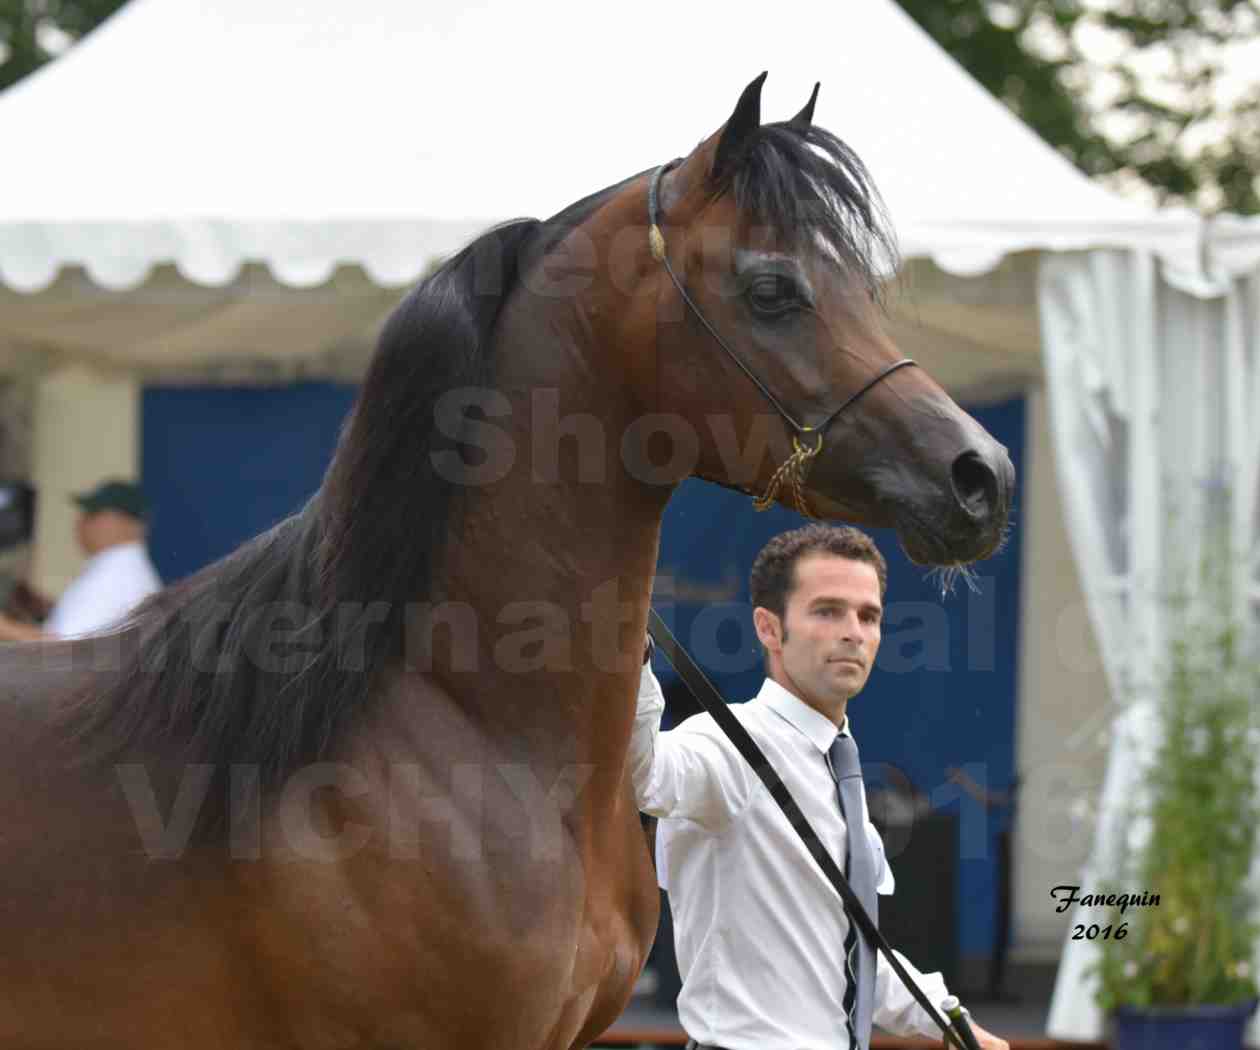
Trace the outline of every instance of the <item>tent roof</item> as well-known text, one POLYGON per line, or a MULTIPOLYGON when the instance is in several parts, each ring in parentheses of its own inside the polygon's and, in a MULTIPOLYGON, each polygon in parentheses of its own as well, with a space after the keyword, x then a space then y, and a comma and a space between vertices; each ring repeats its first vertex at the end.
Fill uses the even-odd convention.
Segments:
POLYGON ((815 120, 846 139, 866 161, 883 193, 907 257, 928 258, 955 275, 985 272, 1019 250, 1134 246, 1195 266, 1199 224, 1189 213, 1158 213, 1113 195, 1081 175, 979 87, 890 0, 807 0, 791 19, 747 4, 699 0, 656 11, 603 14, 580 0, 446 4, 393 0, 134 0, 64 57, 0 95, 0 140, 5 143, 4 193, 0 194, 0 361, 33 347, 142 365, 154 359, 309 359, 368 341, 392 294, 490 223, 521 215, 545 216, 625 176, 687 151, 726 119, 745 83, 768 68, 763 118, 784 119, 801 107, 815 79, 823 81, 815 120))
POLYGON ((1173 253, 1193 242, 1194 224, 1117 198, 1087 179, 992 99, 890 0, 802 4, 799 17, 749 18, 729 3, 706 0, 671 6, 665 19, 643 12, 595 21, 586 2, 436 4, 397 0, 216 0, 136 0, 60 60, 0 96, 0 139, 6 143, 5 191, 0 200, 0 273, 8 285, 27 290, 48 284, 62 264, 78 261, 105 287, 133 285, 156 263, 173 262, 194 282, 223 285, 245 261, 264 261, 285 284, 318 284, 341 262, 360 262, 378 283, 404 283, 491 220, 551 213, 594 190, 689 149, 727 117, 742 86, 763 68, 771 70, 762 108, 766 119, 783 119, 801 106, 815 78, 823 85, 815 120, 848 140, 867 161, 889 205, 908 255, 931 256, 950 270, 983 270, 1014 249, 1140 244, 1173 253))

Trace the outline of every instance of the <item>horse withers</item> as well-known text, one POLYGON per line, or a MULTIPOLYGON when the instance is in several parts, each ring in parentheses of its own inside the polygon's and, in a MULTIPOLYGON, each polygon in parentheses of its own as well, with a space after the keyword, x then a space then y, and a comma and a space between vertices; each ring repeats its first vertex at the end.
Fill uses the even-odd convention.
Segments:
POLYGON ((428 277, 392 314, 321 488, 302 511, 217 564, 155 596, 113 635, 0 650, 0 1045, 18 1050, 415 1048, 419 1050, 567 1050, 592 1041, 622 1010, 657 927, 657 892, 624 768, 662 516, 674 488, 693 474, 817 516, 896 528, 907 553, 923 564, 958 566, 992 553, 1003 538, 1014 480, 1007 454, 924 373, 903 361, 882 331, 878 292, 895 259, 877 195, 858 157, 812 121, 813 100, 789 122, 760 123, 760 77, 745 90, 728 122, 688 155, 591 196, 547 222, 522 221, 492 230, 428 277))

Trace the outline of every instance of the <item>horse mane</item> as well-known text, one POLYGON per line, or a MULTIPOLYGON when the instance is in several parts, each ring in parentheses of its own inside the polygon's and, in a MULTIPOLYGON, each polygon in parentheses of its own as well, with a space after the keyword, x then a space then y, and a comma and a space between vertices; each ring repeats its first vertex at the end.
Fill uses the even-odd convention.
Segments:
MULTIPOLYGON (((217 839, 228 832, 235 806, 251 804, 228 783, 232 766, 252 768, 254 791, 271 795, 296 769, 327 757, 332 744, 366 709, 382 676, 402 660, 408 605, 435 594, 434 572, 463 507, 466 488, 435 467, 442 453, 459 453, 463 430, 437 425, 439 400, 454 389, 492 387, 496 323, 523 273, 636 175, 571 205, 549 221, 519 220, 490 230, 437 269, 407 295, 388 320, 321 487, 303 509, 222 559, 147 600, 114 637, 118 672, 99 676, 65 701, 56 718, 74 763, 105 765, 133 759, 212 766, 212 784, 194 829, 198 841, 217 839)), ((768 124, 755 132, 739 164, 713 192, 733 192, 737 205, 759 220, 819 242, 877 292, 880 265, 896 251, 871 180, 854 153, 826 131, 768 124)))
POLYGON ((489 386, 493 377, 493 334, 501 309, 518 282, 519 264, 542 225, 536 220, 518 220, 487 232, 420 282, 389 317, 320 489, 302 510, 222 559, 145 601, 122 628, 119 672, 97 680, 68 703, 57 717, 77 761, 109 763, 135 754, 213 766, 224 790, 210 791, 197 828, 202 835, 225 831, 229 817, 226 778, 229 765, 253 766, 264 794, 301 766, 326 756, 329 745, 364 708, 381 674, 401 659, 407 604, 429 594, 448 531, 461 510, 461 486, 435 470, 435 456, 458 449, 460 433, 449 434, 434 423, 437 401, 451 389, 489 386))

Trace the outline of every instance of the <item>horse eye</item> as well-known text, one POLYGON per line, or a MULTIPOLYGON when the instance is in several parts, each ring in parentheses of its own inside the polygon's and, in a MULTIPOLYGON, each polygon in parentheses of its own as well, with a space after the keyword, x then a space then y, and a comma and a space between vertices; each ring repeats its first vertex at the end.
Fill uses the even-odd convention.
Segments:
POLYGON ((746 298, 755 312, 764 315, 779 315, 801 305, 801 297, 795 283, 790 277, 776 273, 765 273, 755 276, 748 284, 745 291, 746 298))

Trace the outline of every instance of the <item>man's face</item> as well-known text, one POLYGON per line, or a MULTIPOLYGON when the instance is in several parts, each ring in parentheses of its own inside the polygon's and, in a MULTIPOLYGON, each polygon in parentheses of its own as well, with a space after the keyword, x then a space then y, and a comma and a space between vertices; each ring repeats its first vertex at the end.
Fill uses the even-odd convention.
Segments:
POLYGON ((76 538, 82 550, 89 554, 93 553, 96 534, 99 530, 93 520, 98 516, 89 512, 81 512, 76 522, 76 538))
MULTIPOLYGON (((872 669, 881 638, 882 605, 877 570, 870 564, 835 555, 815 553, 798 560, 795 570, 795 585, 788 597, 783 622, 767 646, 773 663, 775 656, 790 690, 812 706, 830 716, 863 688, 872 669)), ((769 622, 778 619, 769 613, 769 622)))
POLYGON ((98 511, 81 513, 77 523, 77 537, 81 547, 90 556, 120 542, 120 529, 126 528, 130 519, 116 511, 107 509, 98 511))

